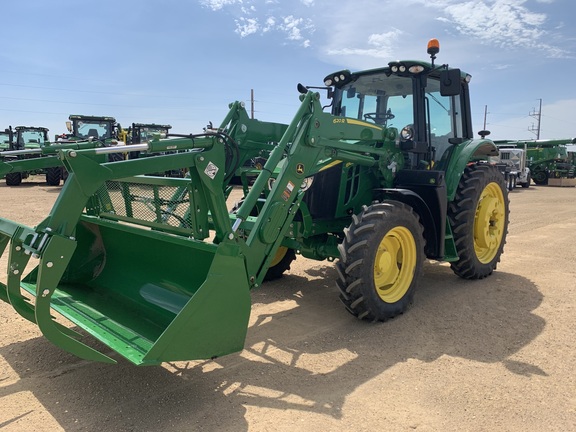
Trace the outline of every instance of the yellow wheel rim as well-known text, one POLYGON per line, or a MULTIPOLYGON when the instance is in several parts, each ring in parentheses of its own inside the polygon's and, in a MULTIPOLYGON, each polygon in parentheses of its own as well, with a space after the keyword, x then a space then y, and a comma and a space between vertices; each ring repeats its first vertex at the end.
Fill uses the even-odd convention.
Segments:
POLYGON ((379 244, 374 263, 374 276, 375 288, 380 298, 387 303, 394 303, 400 300, 406 293, 411 285, 413 279, 417 261, 417 251, 414 238, 410 230, 404 227, 397 227, 390 230, 384 237, 379 244))
POLYGON ((277 266, 275 265, 279 264, 286 254, 288 250, 288 248, 286 247, 280 246, 277 251, 270 265, 270 267, 277 266))
POLYGON ((481 195, 476 210, 474 224, 474 247, 477 257, 481 263, 486 264, 493 260, 500 248, 504 233, 506 216, 505 211, 505 202, 503 193, 500 187, 497 183, 493 182, 486 186, 481 195))

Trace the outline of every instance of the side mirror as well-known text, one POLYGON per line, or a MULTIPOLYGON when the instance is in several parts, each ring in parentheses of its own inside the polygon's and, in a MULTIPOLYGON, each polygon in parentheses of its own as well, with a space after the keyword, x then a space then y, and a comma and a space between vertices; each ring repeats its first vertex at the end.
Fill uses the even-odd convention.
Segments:
POLYGON ((66 127, 69 132, 72 132, 72 125, 71 121, 66 121, 66 127))
POLYGON ((460 69, 454 69, 446 70, 447 69, 440 71, 440 92, 442 96, 455 96, 460 94, 461 88, 461 73, 460 69))

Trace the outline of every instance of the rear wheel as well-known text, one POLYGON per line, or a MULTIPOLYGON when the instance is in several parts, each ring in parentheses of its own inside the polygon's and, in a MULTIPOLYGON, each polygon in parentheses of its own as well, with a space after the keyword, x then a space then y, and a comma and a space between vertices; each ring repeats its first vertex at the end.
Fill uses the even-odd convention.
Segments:
POLYGON ((548 182, 548 178, 547 174, 545 170, 537 170, 539 171, 535 171, 532 177, 533 180, 536 185, 546 185, 548 182))
POLYGON ((10 173, 6 174, 5 179, 7 187, 8 186, 17 186, 21 184, 22 180, 22 173, 18 172, 14 173, 10 173))
POLYGON ((424 248, 423 229, 416 214, 411 207, 397 201, 387 201, 366 207, 358 216, 353 216, 353 222, 345 231, 345 239, 339 247, 340 259, 336 266, 339 276, 337 284, 341 292, 340 298, 349 312, 361 319, 372 321, 385 321, 402 313, 411 305, 424 260, 424 248))
POLYGON ((508 228, 509 204, 505 181, 496 167, 484 163, 467 167, 459 183, 454 201, 449 205, 448 216, 452 229, 459 260, 450 264, 452 269, 458 276, 467 279, 481 279, 491 274, 496 267, 504 248, 508 228))

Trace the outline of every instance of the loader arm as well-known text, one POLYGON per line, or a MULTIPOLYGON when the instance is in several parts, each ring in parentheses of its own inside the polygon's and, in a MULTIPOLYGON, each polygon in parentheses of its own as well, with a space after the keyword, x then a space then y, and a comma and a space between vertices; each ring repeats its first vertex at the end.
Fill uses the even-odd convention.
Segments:
POLYGON ((300 96, 302 103, 292 122, 288 125, 251 121, 240 104, 235 103, 219 129, 201 135, 169 139, 158 139, 131 147, 151 153, 153 157, 103 163, 98 159, 118 148, 64 149, 58 154, 70 174, 50 214, 34 229, 0 219, 0 248, 9 249, 9 280, 0 291, 0 299, 10 302, 19 313, 37 324, 49 340, 82 358, 109 362, 114 360, 82 343, 78 335, 52 320, 53 311, 58 313, 135 364, 146 365, 169 361, 211 358, 243 349, 250 311, 250 289, 259 286, 279 247, 290 234, 291 226, 306 193, 302 185, 305 179, 318 173, 336 161, 346 161, 379 171, 389 152, 377 144, 394 138, 396 132, 367 123, 323 113, 317 92, 300 96), (266 163, 237 212, 229 214, 225 202, 225 191, 230 171, 230 141, 238 142, 240 158, 253 154, 254 149, 271 149, 266 163), (190 175, 183 179, 143 176, 148 172, 166 171, 187 166, 190 175), (21 271, 32 257, 39 259, 38 266, 24 278, 21 271), (262 196, 267 196, 258 219, 249 215, 262 196), (267 191, 271 179, 274 185, 267 191))

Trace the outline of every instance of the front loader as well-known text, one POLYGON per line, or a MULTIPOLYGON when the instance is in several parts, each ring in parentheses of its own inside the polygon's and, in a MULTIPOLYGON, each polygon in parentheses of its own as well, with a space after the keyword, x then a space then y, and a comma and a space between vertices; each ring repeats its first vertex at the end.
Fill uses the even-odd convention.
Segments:
POLYGON ((362 72, 339 71, 326 77, 325 84, 332 99, 331 112, 324 112, 319 94, 299 85, 301 105, 289 125, 251 120, 240 103, 234 103, 221 125, 202 134, 152 140, 132 149, 154 154, 143 158, 101 163, 97 158, 116 149, 61 150, 60 155, 70 175, 48 217, 34 229, 0 218, 0 249, 9 252, 7 282, 0 286, 0 299, 10 303, 23 317, 37 324, 44 335, 55 344, 84 359, 115 363, 114 351, 138 366, 171 361, 214 358, 243 349, 251 307, 250 290, 261 286, 264 280, 280 276, 297 255, 317 260, 337 261, 337 284, 344 307, 355 316, 366 321, 385 321, 405 312, 413 301, 425 258, 449 262, 454 272, 464 279, 481 279, 493 273, 503 251, 508 225, 508 198, 505 182, 497 168, 486 161, 499 151, 489 139, 473 139, 468 90, 469 75, 445 65, 433 65, 438 43, 433 39, 428 48, 433 62, 408 61, 392 62, 386 67, 362 72), (226 201, 230 180, 252 153, 270 148, 263 168, 234 210, 227 211, 226 201), (186 179, 144 176, 151 171, 166 171, 185 167, 189 170, 186 179), (79 338, 84 331, 106 345, 112 352, 98 352, 79 338), (39 261, 30 273, 23 272, 31 259, 39 261), (57 315, 77 326, 64 325, 57 315))

